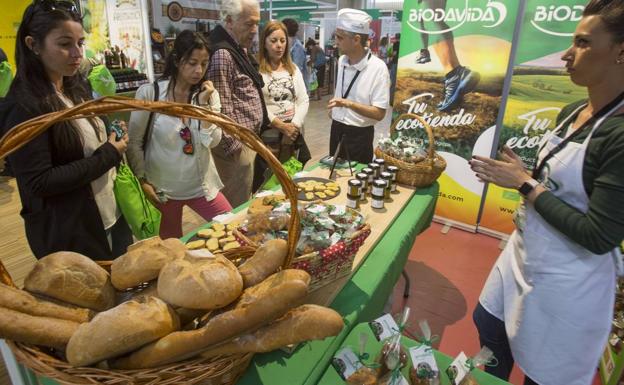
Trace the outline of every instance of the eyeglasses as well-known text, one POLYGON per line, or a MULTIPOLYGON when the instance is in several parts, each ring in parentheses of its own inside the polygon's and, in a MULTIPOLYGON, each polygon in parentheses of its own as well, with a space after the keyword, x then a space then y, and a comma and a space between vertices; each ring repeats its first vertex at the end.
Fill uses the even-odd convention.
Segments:
POLYGON ((74 1, 70 0, 35 0, 34 3, 35 5, 39 5, 46 11, 62 10, 70 13, 79 17, 81 16, 78 7, 74 1))
POLYGON ((181 139, 185 141, 185 143, 183 147, 183 153, 189 155, 193 155, 194 153, 194 147, 192 141, 192 135, 190 130, 188 126, 186 126, 180 130, 179 134, 181 139))
POLYGON ((78 7, 74 1, 70 0, 34 0, 30 7, 27 9, 27 13, 22 21, 23 26, 28 26, 33 19, 34 15, 37 11, 50 12, 57 10, 61 10, 70 13, 73 17, 77 19, 81 19, 81 15, 78 7))

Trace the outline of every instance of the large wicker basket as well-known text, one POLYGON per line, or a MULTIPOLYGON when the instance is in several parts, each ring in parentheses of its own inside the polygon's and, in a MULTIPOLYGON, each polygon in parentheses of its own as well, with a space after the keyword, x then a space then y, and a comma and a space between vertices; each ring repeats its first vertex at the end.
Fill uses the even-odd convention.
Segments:
POLYGON ((446 161, 435 152, 435 139, 431 127, 424 119, 417 115, 413 114, 403 114, 395 120, 390 129, 391 135, 395 133, 397 124, 406 119, 417 119, 424 127, 428 136, 429 144, 426 158, 417 163, 409 163, 391 156, 383 152, 378 146, 375 150, 375 157, 384 159, 387 165, 392 165, 398 167, 397 181, 402 184, 417 187, 425 187, 430 185, 435 182, 446 168, 446 161))
MULTIPOLYGON (((185 385, 198 384, 217 385, 234 384, 246 369, 253 354, 222 356, 207 359, 199 357, 160 367, 141 370, 108 370, 89 367, 73 367, 49 350, 21 343, 7 341, 18 361, 38 374, 55 380, 62 384, 94 384, 163 385, 168 384, 185 385)), ((237 124, 225 115, 212 112, 202 107, 179 103, 142 101, 119 97, 106 97, 83 103, 61 111, 40 116, 15 126, 0 139, 0 160, 16 151, 57 122, 90 117, 123 111, 142 110, 175 116, 202 120, 218 125, 227 133, 241 141, 265 159, 281 183, 283 190, 293 207, 297 207, 297 190, 294 184, 279 162, 263 144, 256 134, 237 124)), ((300 233, 299 215, 296 211, 291 217, 289 223, 288 254, 283 267, 290 267, 300 233)), ((0 261, 0 279, 4 284, 14 285, 10 276, 0 261)), ((241 253, 249 253, 243 249, 241 253)))

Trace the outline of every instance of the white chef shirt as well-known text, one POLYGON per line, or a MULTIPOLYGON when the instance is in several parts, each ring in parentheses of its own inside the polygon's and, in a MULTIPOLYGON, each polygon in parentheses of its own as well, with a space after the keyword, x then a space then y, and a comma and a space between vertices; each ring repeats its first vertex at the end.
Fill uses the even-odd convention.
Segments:
MULTIPOLYGON (((366 105, 374 106, 385 109, 389 108, 390 78, 386 64, 367 49, 364 58, 358 63, 351 65, 346 55, 341 56, 338 63, 338 71, 334 98, 342 98, 348 88, 357 71, 361 71, 353 85, 347 99, 366 105)), ((336 107, 332 109, 332 119, 347 125, 362 127, 371 126, 378 122, 377 121, 359 114, 351 109, 342 107, 336 107)))

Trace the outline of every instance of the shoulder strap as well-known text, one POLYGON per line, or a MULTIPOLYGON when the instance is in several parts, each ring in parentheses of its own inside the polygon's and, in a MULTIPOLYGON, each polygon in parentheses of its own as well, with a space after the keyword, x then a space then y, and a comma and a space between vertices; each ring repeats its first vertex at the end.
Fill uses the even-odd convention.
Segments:
MULTIPOLYGON (((143 140, 143 147, 144 153, 147 148, 147 145, 149 140, 151 136, 151 134, 153 123, 154 112, 150 112, 143 140)), ((159 99, 159 85, 157 80, 156 79, 153 83, 154 92, 153 101, 158 101, 159 99)))

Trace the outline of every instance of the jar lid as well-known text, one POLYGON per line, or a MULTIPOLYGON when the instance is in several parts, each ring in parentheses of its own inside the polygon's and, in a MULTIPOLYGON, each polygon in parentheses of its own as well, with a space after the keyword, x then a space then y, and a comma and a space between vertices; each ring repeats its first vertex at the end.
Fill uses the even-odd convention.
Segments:
POLYGON ((372 169, 368 167, 364 168, 363 167, 362 171, 367 174, 372 174, 374 172, 373 169, 372 169))
POLYGON ((398 172, 398 168, 399 167, 395 166, 390 165, 389 167, 388 165, 386 169, 390 172, 398 172))
POLYGON ((348 182, 349 186, 358 187, 359 187, 363 184, 362 183, 360 180, 356 179, 350 179, 348 182))
POLYGON ((382 165, 383 164, 385 164, 385 160, 381 158, 378 158, 374 160, 374 163, 382 165))
POLYGON ((391 179, 392 177, 392 173, 388 172, 382 172, 381 174, 381 178, 384 179, 391 179))
POLYGON ((368 167, 372 169, 376 169, 380 167, 380 165, 376 163, 372 162, 374 163, 370 163, 369 162, 368 167))
POLYGON ((385 180, 381 179, 377 179, 373 181, 373 186, 378 187, 386 188, 385 187, 387 186, 387 182, 385 180))
POLYGON ((356 175, 357 180, 358 179, 365 180, 369 177, 368 176, 366 173, 362 172, 358 173, 356 175))

